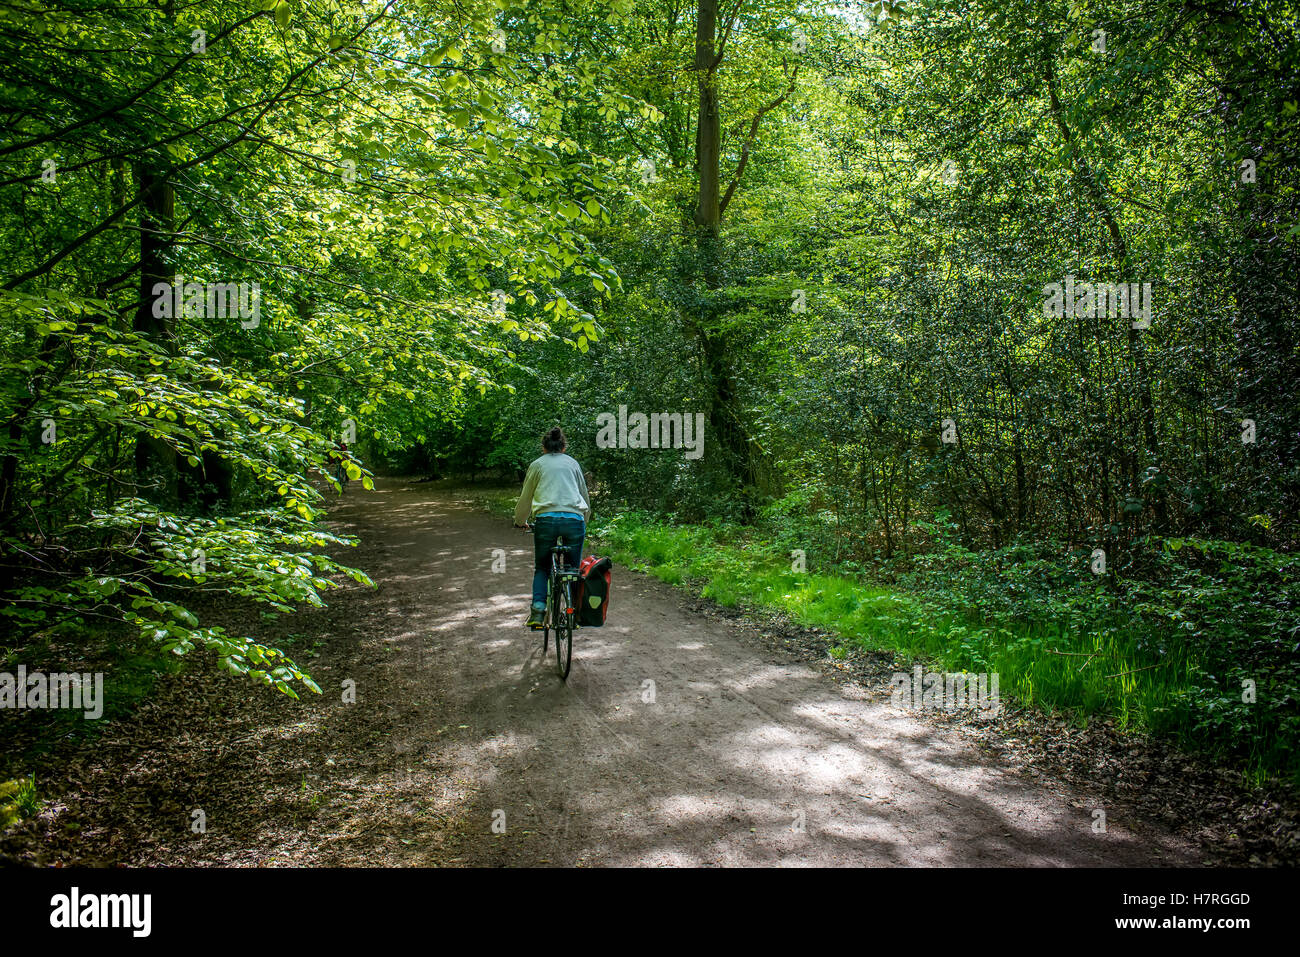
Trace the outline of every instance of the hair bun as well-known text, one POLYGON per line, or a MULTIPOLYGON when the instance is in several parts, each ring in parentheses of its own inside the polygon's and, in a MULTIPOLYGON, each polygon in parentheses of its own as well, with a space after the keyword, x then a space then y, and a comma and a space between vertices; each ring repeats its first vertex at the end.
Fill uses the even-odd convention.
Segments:
POLYGON ((562 430, 558 425, 550 429, 544 436, 542 441, 543 447, 546 452, 558 452, 563 450, 567 444, 566 438, 562 430))

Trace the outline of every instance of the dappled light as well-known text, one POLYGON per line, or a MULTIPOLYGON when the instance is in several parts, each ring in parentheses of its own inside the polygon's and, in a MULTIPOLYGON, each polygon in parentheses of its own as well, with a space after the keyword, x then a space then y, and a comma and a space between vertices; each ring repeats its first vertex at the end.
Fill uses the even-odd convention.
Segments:
MULTIPOLYGON (((1300 858, 1300 0, 148 0, 4 0, 0 13, 0 864, 31 868, 13 930, 146 932, 140 893, 112 900, 113 877, 47 887, 66 868, 143 868, 912 867, 1061 869, 1031 892, 977 878, 968 912, 1030 910, 1075 926, 1117 919, 1110 883, 1084 900, 1058 877, 1087 868, 1267 868, 1300 858)), ((186 878, 159 877, 158 920, 213 912, 211 923, 248 936, 250 903, 299 934, 343 923, 387 930, 459 908, 432 881, 417 904, 289 900, 245 880, 213 893, 186 878)), ((540 925, 575 939, 584 896, 564 888, 540 925)), ((950 887, 904 912, 881 906, 900 925, 955 897, 950 887)), ((528 906, 493 886, 485 908, 528 906)))

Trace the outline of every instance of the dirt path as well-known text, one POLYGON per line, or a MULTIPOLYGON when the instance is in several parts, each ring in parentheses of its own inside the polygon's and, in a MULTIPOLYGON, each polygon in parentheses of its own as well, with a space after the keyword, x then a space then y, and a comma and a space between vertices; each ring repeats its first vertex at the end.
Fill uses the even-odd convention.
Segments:
POLYGON ((1106 833, 1095 833, 1088 800, 1015 777, 953 729, 932 726, 806 664, 781 660, 727 623, 688 612, 680 591, 617 566, 609 624, 577 633, 571 677, 562 684, 537 635, 522 628, 531 576, 531 538, 448 491, 387 480, 372 493, 350 492, 331 515, 339 528, 362 537, 363 548, 347 557, 380 583, 377 592, 355 587, 330 597, 330 608, 290 622, 298 633, 330 635, 309 667, 326 693, 299 703, 222 681, 207 696, 207 712, 194 701, 213 679, 187 676, 118 731, 120 759, 83 768, 69 801, 113 790, 119 808, 88 817, 71 840, 58 829, 58 808, 45 827, 75 844, 56 856, 70 862, 94 859, 139 864, 448 865, 1137 865, 1195 863, 1199 855, 1167 835, 1133 833, 1111 814, 1106 833), (192 808, 204 809, 208 831, 192 833, 192 808), (343 680, 356 681, 356 704, 341 701, 343 680), (505 550, 506 572, 491 574, 495 548, 505 550), (130 744, 146 735, 158 743, 155 755, 130 744))
MULTIPOLYGON (((773 662, 718 623, 684 611, 681 594, 651 578, 617 568, 608 626, 578 632, 572 676, 561 684, 536 635, 521 628, 531 577, 531 538, 447 495, 388 482, 372 495, 354 497, 334 514, 347 530, 387 544, 381 594, 352 600, 377 606, 391 624, 389 640, 397 650, 380 677, 387 706, 420 705, 393 745, 394 756, 407 755, 416 788, 435 796, 439 816, 457 825, 437 855, 476 864, 792 864, 825 865, 1133 864, 1187 861, 1186 851, 1171 841, 1140 841, 1111 820, 1106 834, 1093 833, 1090 807, 1065 795, 1045 792, 1002 773, 960 736, 932 728, 803 665, 773 662), (490 574, 494 548, 506 550, 506 572, 490 574), (493 834, 494 816, 506 832, 493 834)), ((425 860, 413 841, 409 862, 425 860)))

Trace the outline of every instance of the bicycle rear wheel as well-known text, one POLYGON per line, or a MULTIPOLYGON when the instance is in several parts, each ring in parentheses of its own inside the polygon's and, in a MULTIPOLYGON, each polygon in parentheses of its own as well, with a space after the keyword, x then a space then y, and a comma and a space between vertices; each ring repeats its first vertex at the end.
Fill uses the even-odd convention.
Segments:
POLYGON ((574 618, 571 601, 571 584, 567 581, 563 583, 561 595, 557 595, 556 622, 556 650, 557 668, 562 679, 567 679, 571 665, 572 642, 574 618))

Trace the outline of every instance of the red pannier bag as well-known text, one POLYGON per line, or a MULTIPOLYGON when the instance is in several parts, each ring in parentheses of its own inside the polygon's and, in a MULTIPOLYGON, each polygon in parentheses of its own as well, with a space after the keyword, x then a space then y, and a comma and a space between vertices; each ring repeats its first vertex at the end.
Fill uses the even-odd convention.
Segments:
POLYGON ((582 560, 579 567, 579 579, 575 603, 575 610, 577 625, 585 627, 599 627, 603 625, 607 614, 611 585, 612 559, 589 556, 582 560))

